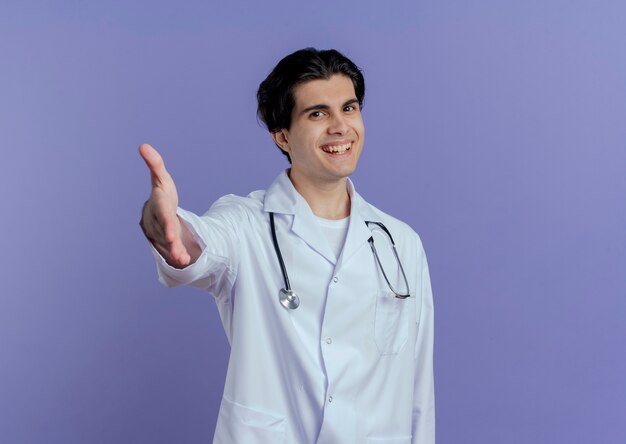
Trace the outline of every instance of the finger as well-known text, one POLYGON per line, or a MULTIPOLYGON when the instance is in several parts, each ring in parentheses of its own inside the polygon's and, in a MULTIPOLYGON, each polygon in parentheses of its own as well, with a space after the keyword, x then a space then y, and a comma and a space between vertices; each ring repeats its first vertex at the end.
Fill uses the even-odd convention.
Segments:
POLYGON ((153 240, 151 240, 154 247, 165 260, 166 262, 170 263, 171 259, 169 249, 165 246, 164 246, 153 240))
POLYGON ((165 239, 160 226, 154 220, 150 222, 145 221, 141 224, 143 232, 145 236, 150 242, 159 252, 164 258, 169 258, 169 243, 165 239))
POLYGON ((180 232, 180 227, 178 225, 179 221, 175 212, 171 215, 165 212, 155 212, 153 215, 153 219, 156 230, 161 238, 162 238, 164 243, 171 244, 178 237, 180 237, 179 230, 180 232))
POLYGON ((151 222, 145 221, 140 225, 146 238, 156 247, 158 246, 166 251, 169 258, 169 243, 165 239, 162 228, 160 226, 156 221, 152 220, 151 222))
POLYGON ((148 144, 141 144, 139 147, 139 153, 150 170, 153 186, 161 184, 169 175, 165 167, 162 157, 158 151, 148 144))
POLYGON ((181 242, 179 246, 175 241, 174 246, 168 244, 164 245, 153 239, 150 239, 154 247, 165 260, 171 265, 182 268, 187 266, 191 261, 190 255, 187 252, 181 242))
POLYGON ((172 261, 182 267, 188 266, 191 261, 191 258, 184 245, 181 240, 176 240, 170 247, 170 256, 172 261))
POLYGON ((180 265, 185 266, 190 263, 191 258, 182 240, 180 223, 175 215, 171 220, 169 217, 165 219, 163 227, 164 231, 164 237, 169 246, 170 256, 172 260, 180 265))

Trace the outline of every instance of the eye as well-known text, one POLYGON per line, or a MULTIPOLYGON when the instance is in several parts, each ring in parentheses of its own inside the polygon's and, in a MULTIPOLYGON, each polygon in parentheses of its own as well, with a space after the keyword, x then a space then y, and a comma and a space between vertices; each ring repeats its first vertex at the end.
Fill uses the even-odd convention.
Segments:
POLYGON ((344 108, 344 112, 351 112, 357 109, 356 108, 354 105, 346 105, 344 108))
POLYGON ((323 115, 322 111, 314 111, 309 114, 310 119, 311 118, 319 118, 323 116, 323 115))

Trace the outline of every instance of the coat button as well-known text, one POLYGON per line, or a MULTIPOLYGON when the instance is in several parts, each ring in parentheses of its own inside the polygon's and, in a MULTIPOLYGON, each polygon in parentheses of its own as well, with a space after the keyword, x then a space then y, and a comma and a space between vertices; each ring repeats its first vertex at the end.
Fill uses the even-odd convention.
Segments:
POLYGON ((332 342, 332 337, 331 339, 330 337, 326 339, 326 343, 329 344, 333 343, 332 342))
POLYGON ((329 396, 328 401, 330 403, 332 403, 333 399, 333 397, 331 396, 329 396))
POLYGON ((336 283, 338 282, 338 277, 336 276, 333 277, 333 282, 336 283))

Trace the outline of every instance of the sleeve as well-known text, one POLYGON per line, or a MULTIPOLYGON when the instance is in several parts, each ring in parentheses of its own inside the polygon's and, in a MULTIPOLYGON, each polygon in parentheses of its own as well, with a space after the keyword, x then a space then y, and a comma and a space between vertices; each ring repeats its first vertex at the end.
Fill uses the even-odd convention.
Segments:
POLYGON ((419 245, 420 249, 418 264, 420 282, 418 286, 421 292, 421 305, 418 334, 415 349, 415 365, 414 396, 412 423, 412 444, 435 444, 435 409, 434 386, 433 356, 434 334, 434 309, 432 291, 426 256, 420 241, 419 245))
POLYGON ((182 269, 178 269, 169 265, 153 246, 149 243, 152 252, 155 258, 159 280, 163 284, 168 287, 174 287, 184 285, 190 285, 210 292, 218 299, 228 298, 236 277, 239 260, 240 229, 242 225, 243 211, 228 205, 228 195, 216 202, 204 216, 199 216, 191 212, 178 208, 177 214, 191 232, 202 249, 201 255, 194 263, 182 269))

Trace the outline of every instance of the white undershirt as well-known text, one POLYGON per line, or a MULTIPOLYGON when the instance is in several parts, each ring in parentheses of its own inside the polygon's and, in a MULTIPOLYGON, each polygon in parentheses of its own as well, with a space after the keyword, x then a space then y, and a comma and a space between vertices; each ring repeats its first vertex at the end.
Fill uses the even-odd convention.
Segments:
POLYGON ((316 216, 315 217, 320 228, 324 234, 334 254, 336 259, 338 259, 342 250, 347 234, 349 223, 349 217, 343 218, 345 219, 333 220, 327 219, 316 216))

